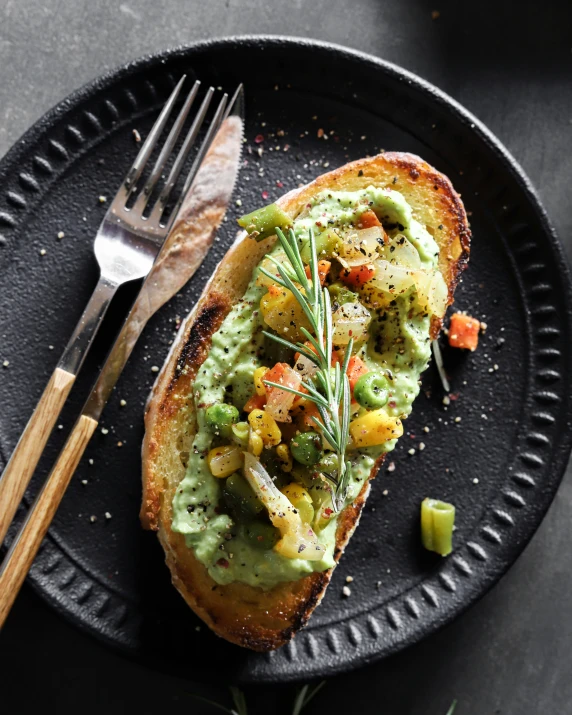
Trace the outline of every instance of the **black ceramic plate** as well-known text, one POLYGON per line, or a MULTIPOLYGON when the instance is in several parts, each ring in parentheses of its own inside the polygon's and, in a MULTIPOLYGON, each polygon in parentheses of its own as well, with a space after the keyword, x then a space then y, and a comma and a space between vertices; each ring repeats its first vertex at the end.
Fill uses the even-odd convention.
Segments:
MULTIPOLYGON (((485 593, 509 568, 537 528, 560 482, 571 444, 571 286, 561 249, 524 174, 495 138, 458 104, 418 78, 369 56, 318 43, 272 38, 243 38, 202 44, 132 63, 77 92, 41 119, 9 153, 0 166, 0 360, 10 364, 0 370, 0 446, 3 460, 10 453, 97 279, 91 243, 105 207, 97 197, 113 194, 136 151, 133 128, 145 135, 176 78, 186 72, 226 88, 245 81, 248 109, 245 160, 236 194, 243 208, 233 207, 208 258, 188 287, 150 322, 104 414, 103 429, 94 436, 31 572, 31 583, 59 612, 104 641, 154 666, 197 679, 221 674, 243 681, 280 681, 329 675, 372 661, 410 644, 447 623, 485 593), (428 370, 405 435, 376 480, 367 507, 324 600, 307 627, 290 645, 270 655, 255 654, 221 641, 202 625, 173 589, 155 536, 140 530, 138 519, 143 405, 154 378, 151 366, 162 364, 176 329, 176 317, 187 313, 234 236, 234 217, 336 166, 383 149, 414 151, 451 177, 469 212, 474 235, 469 268, 457 292, 456 304, 488 324, 476 354, 444 350, 453 393, 447 406, 434 367, 428 370), (420 501, 427 495, 455 502, 458 515, 454 554, 443 560, 421 550, 418 523, 420 501), (341 596, 346 577, 352 576, 351 597, 341 596)), ((44 464, 44 474, 92 380, 81 379, 44 464)), ((118 321, 107 323, 84 373, 101 361, 118 321)), ((119 316, 133 294, 124 290, 114 314, 119 316)))

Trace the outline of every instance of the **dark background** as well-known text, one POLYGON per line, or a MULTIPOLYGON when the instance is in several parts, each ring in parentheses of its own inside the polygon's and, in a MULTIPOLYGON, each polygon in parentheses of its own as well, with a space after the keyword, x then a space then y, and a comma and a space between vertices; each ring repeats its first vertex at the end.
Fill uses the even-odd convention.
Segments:
MULTIPOLYGON (((0 156, 47 109, 85 82, 127 60, 151 52, 201 39, 241 33, 267 33, 314 37, 351 46, 399 64, 439 86, 472 111, 495 132, 522 165, 535 186, 570 256, 572 252, 570 198, 572 119, 572 2, 473 2, 400 0, 181 0, 106 2, 87 0, 0 0, 0 156)), ((547 518, 526 551, 503 581, 470 612, 441 632, 396 657, 330 681, 307 710, 308 715, 327 711, 387 715, 444 715, 453 698, 459 699, 457 715, 527 715, 572 713, 572 556, 569 505, 572 498, 572 477, 569 469, 547 518)), ((0 638, 0 711, 8 715, 38 711, 110 715, 137 711, 140 715, 175 709, 206 715, 217 710, 191 699, 191 691, 228 702, 222 672, 220 690, 188 682, 157 675, 112 653, 61 621, 25 586, 0 638)), ((252 713, 286 712, 296 689, 291 686, 246 690, 252 713)))

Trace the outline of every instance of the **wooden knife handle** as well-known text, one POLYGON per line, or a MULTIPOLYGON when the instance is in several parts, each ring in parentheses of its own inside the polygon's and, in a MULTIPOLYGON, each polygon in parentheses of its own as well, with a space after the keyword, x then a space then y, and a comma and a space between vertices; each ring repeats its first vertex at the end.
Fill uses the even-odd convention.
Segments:
POLYGON ((0 545, 1 545, 28 485, 63 406, 75 380, 75 375, 57 366, 22 434, 0 478, 0 545))
POLYGON ((52 520, 73 474, 98 423, 90 417, 82 415, 77 422, 46 482, 31 508, 26 520, 14 540, 0 569, 0 629, 12 606, 52 520))

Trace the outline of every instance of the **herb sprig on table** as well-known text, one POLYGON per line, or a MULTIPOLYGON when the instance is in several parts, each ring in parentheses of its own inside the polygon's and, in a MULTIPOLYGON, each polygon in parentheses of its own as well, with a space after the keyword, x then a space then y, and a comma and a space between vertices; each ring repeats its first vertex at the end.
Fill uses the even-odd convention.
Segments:
POLYGON ((307 393, 276 383, 264 381, 266 385, 293 393, 312 402, 319 411, 320 419, 312 419, 337 455, 338 467, 336 472, 323 475, 334 485, 333 506, 337 512, 343 507, 351 467, 345 458, 348 440, 350 412, 350 390, 347 369, 352 350, 353 340, 348 342, 342 367, 338 361, 332 369, 333 335, 332 310, 328 288, 322 286, 319 278, 318 263, 315 238, 312 230, 309 231, 310 261, 310 278, 308 278, 294 231, 290 229, 287 236, 277 227, 276 234, 291 266, 285 265, 268 255, 279 273, 279 277, 270 273, 262 266, 261 271, 275 283, 290 291, 299 303, 311 326, 313 334, 302 326, 300 330, 314 349, 300 342, 295 344, 273 333, 263 331, 267 337, 304 356, 315 364, 317 369, 312 382, 306 381, 301 382, 307 393))

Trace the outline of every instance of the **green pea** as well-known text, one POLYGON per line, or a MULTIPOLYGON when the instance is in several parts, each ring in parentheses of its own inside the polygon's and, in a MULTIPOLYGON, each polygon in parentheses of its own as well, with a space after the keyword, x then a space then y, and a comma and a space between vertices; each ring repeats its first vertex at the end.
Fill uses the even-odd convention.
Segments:
POLYGON ((210 429, 216 434, 226 437, 230 437, 232 433, 231 430, 232 425, 238 421, 239 415, 237 408, 232 405, 221 403, 216 403, 207 408, 206 413, 206 422, 210 429))
POLYGON ((321 459, 317 465, 320 471, 330 474, 338 470, 338 458, 337 454, 332 452, 327 452, 321 459))
POLYGON ((251 519, 259 514, 264 510, 264 506, 258 498, 246 480, 239 473, 234 473, 227 478, 223 487, 223 497, 226 504, 236 517, 240 519, 251 519))
POLYGON ((354 396, 357 402, 363 407, 371 410, 383 407, 387 403, 388 397, 388 383, 387 378, 383 375, 372 371, 361 376, 354 387, 354 396))
POLYGON ((268 550, 272 549, 281 536, 279 530, 270 524, 256 521, 252 521, 245 526, 243 531, 245 539, 251 545, 260 550, 268 550))
POLYGON ((319 434, 313 431, 309 431, 295 436, 290 443, 290 450, 293 458, 300 463, 306 466, 310 466, 319 462, 322 456, 322 439, 319 434))

